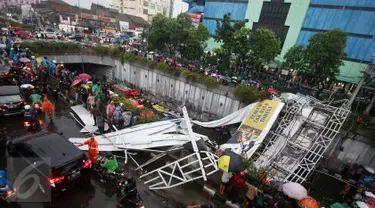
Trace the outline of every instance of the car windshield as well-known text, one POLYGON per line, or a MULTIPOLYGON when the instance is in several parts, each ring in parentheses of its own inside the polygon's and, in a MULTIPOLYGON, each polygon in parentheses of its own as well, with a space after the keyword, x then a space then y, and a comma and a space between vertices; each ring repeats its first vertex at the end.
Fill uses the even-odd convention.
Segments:
POLYGON ((20 96, 21 95, 3 95, 5 96, 0 96, 0 103, 4 104, 9 103, 13 103, 20 102, 22 100, 20 96))

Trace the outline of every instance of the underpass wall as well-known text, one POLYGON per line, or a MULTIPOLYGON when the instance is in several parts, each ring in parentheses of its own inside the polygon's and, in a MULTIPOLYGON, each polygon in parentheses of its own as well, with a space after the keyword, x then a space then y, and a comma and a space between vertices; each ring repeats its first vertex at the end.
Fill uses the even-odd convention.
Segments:
POLYGON ((196 83, 189 83, 182 77, 177 77, 155 70, 149 69, 145 66, 134 63, 122 63, 107 56, 75 55, 67 55, 65 56, 52 56, 48 57, 64 63, 86 63, 103 65, 97 67, 85 68, 85 73, 94 74, 99 78, 107 77, 108 81, 134 88, 142 92, 144 97, 152 102, 159 104, 174 111, 181 112, 181 107, 186 106, 189 111, 189 115, 193 118, 205 121, 221 118, 245 106, 233 97, 231 92, 231 88, 224 86, 219 86, 218 88, 210 89, 203 85, 196 83))

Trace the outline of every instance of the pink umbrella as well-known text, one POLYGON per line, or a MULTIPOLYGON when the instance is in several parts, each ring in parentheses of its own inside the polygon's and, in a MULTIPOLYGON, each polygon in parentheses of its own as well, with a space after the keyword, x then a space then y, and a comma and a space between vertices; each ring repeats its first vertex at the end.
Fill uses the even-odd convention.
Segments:
POLYGON ((31 61, 27 58, 23 57, 24 58, 20 58, 19 61, 22 62, 29 62, 31 61))
POLYGON ((84 80, 91 80, 92 78, 89 74, 83 73, 81 74, 77 77, 77 79, 84 80))
POLYGON ((74 80, 71 86, 75 86, 82 82, 82 80, 81 79, 77 79, 75 80, 74 80))
POLYGON ((301 184, 292 182, 291 182, 284 184, 282 187, 283 193, 293 199, 301 200, 307 197, 307 191, 301 184))

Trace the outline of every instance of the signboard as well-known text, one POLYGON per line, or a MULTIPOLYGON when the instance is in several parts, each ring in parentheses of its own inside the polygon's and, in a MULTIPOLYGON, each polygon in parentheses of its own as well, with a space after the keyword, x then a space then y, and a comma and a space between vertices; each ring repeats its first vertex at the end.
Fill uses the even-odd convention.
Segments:
POLYGON ((121 32, 125 32, 129 31, 129 23, 124 21, 119 21, 120 29, 121 32))
POLYGON ((99 21, 111 23, 116 23, 116 19, 107 17, 100 17, 99 19, 101 20, 99 21))
POLYGON ((191 18, 192 22, 196 23, 200 23, 201 17, 202 15, 199 13, 188 13, 188 14, 191 18))
POLYGON ((260 145, 263 141, 265 137, 268 133, 273 124, 276 120, 280 112, 284 105, 283 103, 277 101, 267 100, 259 102, 251 109, 250 113, 246 116, 241 125, 237 131, 227 143, 221 146, 221 148, 230 148, 233 152, 250 157, 260 145))
POLYGON ((81 18, 86 19, 94 20, 98 20, 99 19, 97 15, 94 15, 85 13, 81 13, 81 18))

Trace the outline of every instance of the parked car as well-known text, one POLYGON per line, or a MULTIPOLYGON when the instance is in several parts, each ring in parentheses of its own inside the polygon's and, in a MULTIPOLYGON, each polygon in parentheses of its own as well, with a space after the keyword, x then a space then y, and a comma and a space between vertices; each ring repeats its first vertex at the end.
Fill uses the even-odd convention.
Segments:
POLYGON ((76 34, 69 36, 69 38, 70 40, 81 41, 84 39, 82 35, 78 34, 76 34))
POLYGON ((19 87, 15 85, 8 85, 4 86, 0 86, 0 116, 5 116, 21 114, 24 112, 25 99, 23 98, 19 87))
POLYGON ((43 36, 47 38, 52 38, 53 39, 57 38, 57 36, 56 32, 52 31, 50 31, 46 30, 48 31, 44 31, 41 33, 45 35, 43 36))
POLYGON ((40 183, 42 187, 39 188, 42 190, 51 190, 52 197, 53 196, 57 195, 69 188, 75 185, 79 182, 88 178, 91 172, 92 163, 85 152, 81 151, 78 147, 73 144, 59 134, 46 132, 45 130, 38 133, 24 136, 16 139, 10 140, 7 144, 7 151, 11 157, 17 157, 23 159, 26 165, 30 164, 34 164, 35 172, 45 173, 46 170, 50 174, 41 174, 40 183), (36 166, 37 163, 42 165, 36 166), (47 166, 42 164, 49 164, 47 166))
POLYGON ((20 30, 16 32, 15 31, 15 35, 20 38, 24 39, 28 39, 32 37, 32 36, 31 32, 27 31, 20 30))

